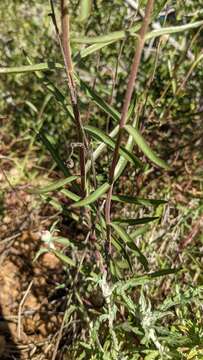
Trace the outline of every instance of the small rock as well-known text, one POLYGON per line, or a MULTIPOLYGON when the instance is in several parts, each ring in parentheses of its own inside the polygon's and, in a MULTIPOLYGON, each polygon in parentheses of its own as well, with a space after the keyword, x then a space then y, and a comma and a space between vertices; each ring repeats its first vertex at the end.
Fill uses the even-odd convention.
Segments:
POLYGON ((60 265, 60 260, 52 253, 45 253, 42 257, 42 265, 52 270, 53 270, 59 267, 60 265))
POLYGON ((35 325, 35 321, 31 318, 27 318, 26 320, 25 318, 24 329, 25 333, 29 335, 33 335, 34 334, 36 330, 35 325))
POLYGON ((3 223, 6 224, 12 223, 10 222, 12 221, 11 217, 7 216, 6 215, 3 219, 3 223))
POLYGON ((37 232, 30 232, 30 238, 34 241, 39 241, 41 237, 41 233, 39 231, 37 232))
POLYGON ((38 330, 43 337, 46 337, 47 335, 47 331, 45 323, 42 323, 38 328, 38 330))

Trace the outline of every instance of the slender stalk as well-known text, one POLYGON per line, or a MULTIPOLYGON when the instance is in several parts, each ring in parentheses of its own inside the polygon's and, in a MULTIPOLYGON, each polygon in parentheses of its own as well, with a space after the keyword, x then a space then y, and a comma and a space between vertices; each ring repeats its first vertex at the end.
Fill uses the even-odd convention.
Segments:
POLYGON ((77 128, 78 132, 78 141, 83 145, 80 148, 80 163, 81 185, 81 194, 84 198, 86 194, 86 180, 85 161, 85 157, 86 159, 85 153, 88 147, 88 142, 84 131, 79 109, 77 91, 76 86, 73 75, 73 66, 71 56, 69 22, 69 18, 67 2, 66 0, 61 0, 61 17, 62 39, 60 38, 59 30, 57 25, 55 13, 54 9, 53 0, 50 0, 51 9, 52 11, 51 15, 57 37, 63 58, 64 62, 67 79, 68 86, 70 93, 71 102, 75 120, 75 124, 77 128))
POLYGON ((125 95, 121 116, 118 135, 113 155, 113 159, 111 165, 109 173, 109 180, 111 185, 108 193, 105 208, 105 217, 107 228, 107 241, 109 245, 109 254, 111 250, 110 247, 111 230, 110 226, 111 218, 111 201, 114 183, 114 176, 115 170, 118 160, 119 155, 119 151, 121 144, 123 136, 123 130, 126 123, 127 115, 133 92, 135 83, 137 76, 145 41, 145 36, 147 32, 150 22, 154 4, 154 0, 148 0, 145 11, 145 14, 141 28, 138 35, 137 44, 132 65, 128 82, 127 89, 125 95))

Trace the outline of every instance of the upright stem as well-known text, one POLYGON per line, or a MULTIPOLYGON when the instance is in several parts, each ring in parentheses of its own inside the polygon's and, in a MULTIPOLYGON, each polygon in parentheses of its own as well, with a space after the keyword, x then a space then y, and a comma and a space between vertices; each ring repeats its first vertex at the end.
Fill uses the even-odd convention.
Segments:
POLYGON ((69 22, 69 18, 67 2, 66 0, 61 0, 61 19, 62 37, 62 41, 60 36, 57 24, 54 9, 53 0, 50 0, 51 8, 53 13, 51 14, 57 37, 60 47, 64 62, 67 79, 68 87, 69 88, 72 107, 75 120, 75 124, 77 128, 78 137, 78 141, 83 145, 80 148, 80 162, 81 184, 81 194, 84 198, 86 194, 86 182, 85 159, 85 153, 88 147, 88 142, 84 130, 80 114, 78 102, 78 98, 76 86, 73 75, 73 66, 71 56, 70 39, 69 22))
POLYGON ((145 11, 145 15, 144 17, 142 26, 139 32, 138 37, 137 44, 131 69, 127 87, 124 100, 119 127, 119 130, 114 151, 113 155, 113 159, 111 165, 109 173, 110 188, 107 197, 105 208, 105 217, 107 228, 107 240, 110 245, 111 229, 110 231, 111 213, 111 201, 113 189, 114 181, 114 175, 116 166, 118 161, 119 153, 119 149, 121 145, 123 134, 123 130, 126 123, 127 115, 133 92, 135 83, 137 76, 145 41, 145 36, 147 32, 150 22, 154 4, 154 0, 148 0, 145 11))

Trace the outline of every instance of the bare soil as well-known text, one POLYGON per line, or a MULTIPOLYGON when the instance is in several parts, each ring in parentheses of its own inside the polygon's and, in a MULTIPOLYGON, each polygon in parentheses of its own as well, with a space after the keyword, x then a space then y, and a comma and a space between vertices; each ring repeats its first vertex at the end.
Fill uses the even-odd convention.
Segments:
POLYGON ((64 275, 62 266, 58 259, 53 255, 47 253, 41 256, 40 259, 33 263, 34 257, 42 244, 41 237, 43 230, 48 228, 54 216, 53 211, 48 207, 34 209, 35 199, 22 190, 10 190, 6 195, 4 199, 4 215, 0 227, 1 238, 0 243, 0 359, 50 359, 57 339, 57 335, 62 321, 64 308, 64 299, 59 293, 56 288, 63 280, 64 275))

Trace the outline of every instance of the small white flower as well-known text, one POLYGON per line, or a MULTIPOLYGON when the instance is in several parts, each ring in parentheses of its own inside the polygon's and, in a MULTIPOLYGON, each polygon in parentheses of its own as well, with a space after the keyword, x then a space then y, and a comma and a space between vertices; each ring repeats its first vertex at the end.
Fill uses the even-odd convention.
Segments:
POLYGON ((108 285, 107 280, 107 275, 106 271, 104 271, 101 282, 100 284, 103 295, 107 302, 110 300, 110 297, 112 293, 112 288, 108 285))
POLYGON ((47 244, 50 249, 55 249, 55 247, 53 241, 52 233, 50 231, 46 230, 42 232, 41 240, 47 244))

